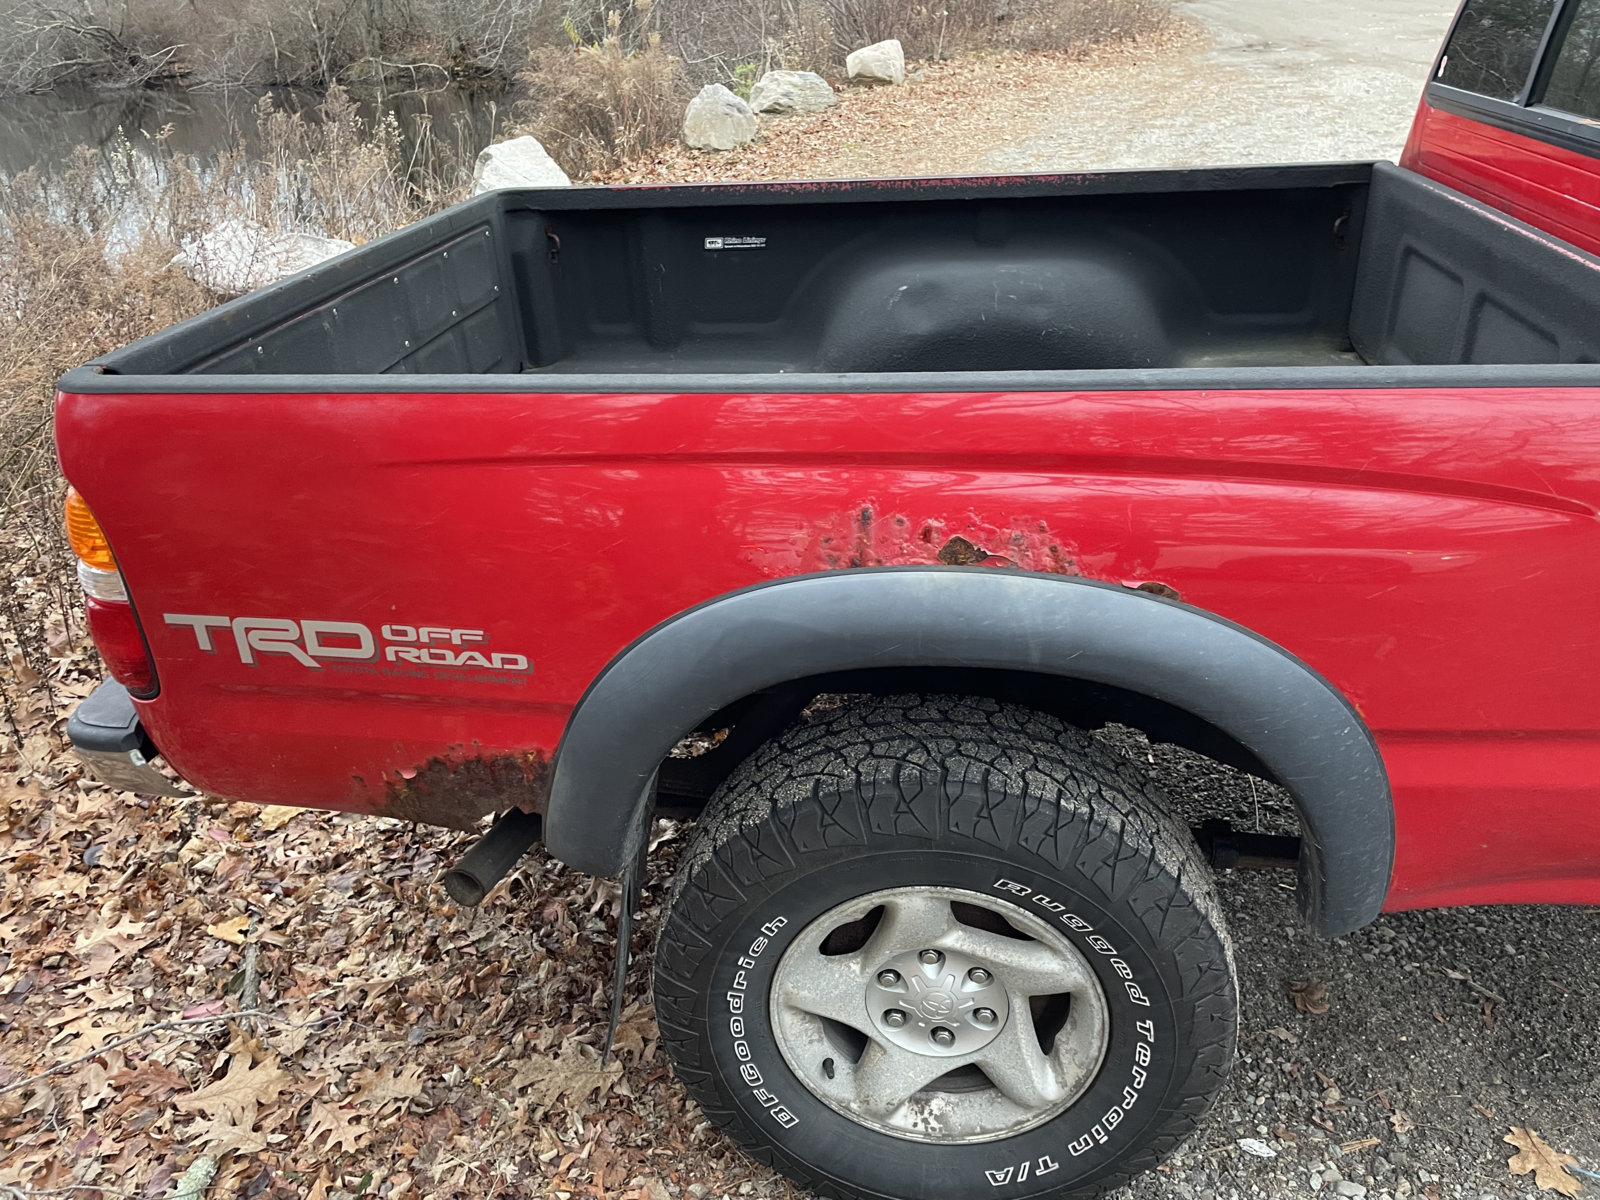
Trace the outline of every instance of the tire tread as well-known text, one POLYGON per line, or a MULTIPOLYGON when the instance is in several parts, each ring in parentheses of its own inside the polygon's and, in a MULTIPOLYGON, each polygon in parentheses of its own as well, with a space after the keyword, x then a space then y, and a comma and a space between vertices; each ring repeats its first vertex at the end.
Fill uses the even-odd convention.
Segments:
POLYGON ((1073 864, 1114 903, 1119 901, 1178 962, 1172 1002, 1193 1032, 1151 1135, 1109 1174, 1080 1189, 1049 1194, 1100 1194, 1153 1167, 1190 1138, 1225 1078, 1233 1056, 1237 1019, 1237 986, 1231 949, 1210 873, 1186 828, 1173 818, 1156 786, 1134 764, 1051 716, 994 701, 961 697, 876 697, 802 721, 758 749, 725 781, 703 814, 674 879, 657 948, 656 1015, 675 1070, 700 1107, 752 1157, 782 1170, 816 1194, 838 1200, 881 1200, 838 1179, 817 1164, 802 1164, 778 1153, 728 1100, 699 1032, 689 977, 713 945, 718 910, 725 912, 732 891, 745 900, 762 895, 766 879, 790 869, 808 853, 867 845, 869 831, 932 845, 951 834, 1005 852, 1033 857, 1045 873, 1073 864), (896 783, 888 813, 867 800, 873 779, 885 770, 896 783), (905 784, 919 784, 908 800, 905 784))

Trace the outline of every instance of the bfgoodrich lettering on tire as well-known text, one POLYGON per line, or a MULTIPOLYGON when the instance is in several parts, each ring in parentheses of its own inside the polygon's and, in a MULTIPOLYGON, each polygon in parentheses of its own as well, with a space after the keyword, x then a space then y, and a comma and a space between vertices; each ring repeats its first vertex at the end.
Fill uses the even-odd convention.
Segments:
POLYGON ((1207 870, 1142 773, 1052 717, 988 701, 941 697, 899 697, 869 700, 797 725, 753 756, 717 792, 686 851, 656 953, 656 1015, 677 1072, 705 1112, 753 1154, 825 1197, 1033 1200, 1101 1189, 1153 1165, 1189 1135, 1222 1081, 1234 1051, 1237 999, 1231 957, 1207 870))

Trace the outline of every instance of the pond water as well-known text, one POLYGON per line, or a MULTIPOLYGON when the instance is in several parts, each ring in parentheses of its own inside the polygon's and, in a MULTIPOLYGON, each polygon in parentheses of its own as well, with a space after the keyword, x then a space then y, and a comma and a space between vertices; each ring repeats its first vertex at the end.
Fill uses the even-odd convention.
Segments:
MULTIPOLYGON (((167 88, 124 91, 62 89, 51 93, 0 97, 0 180, 36 166, 46 173, 69 160, 78 145, 108 151, 126 135, 136 154, 159 131, 170 126, 168 144, 175 153, 212 161, 224 150, 242 142, 248 149, 257 146, 257 105, 263 93, 246 89, 202 90, 167 88)), ((460 151, 467 162, 502 130, 511 104, 504 92, 458 89, 408 90, 350 89, 350 93, 368 119, 390 112, 396 116, 409 161, 416 161, 421 129, 430 127, 432 138, 460 151)), ((271 89, 275 106, 314 115, 322 94, 299 89, 271 89)))

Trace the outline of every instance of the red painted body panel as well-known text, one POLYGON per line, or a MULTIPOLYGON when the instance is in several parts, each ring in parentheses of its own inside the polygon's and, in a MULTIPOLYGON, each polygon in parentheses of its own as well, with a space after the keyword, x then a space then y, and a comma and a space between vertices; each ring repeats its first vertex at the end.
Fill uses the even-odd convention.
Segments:
POLYGON ((1419 107, 1400 164, 1493 206, 1514 217, 1592 253, 1600 253, 1600 159, 1434 108, 1423 101, 1419 107))
POLYGON ((1156 579, 1304 657, 1355 702, 1377 736, 1394 785, 1399 840, 1389 907, 1496 901, 1600 902, 1600 629, 1592 617, 1600 576, 1600 390, 1557 389, 797 395, 745 394, 63 395, 56 419, 65 472, 100 516, 143 621, 163 690, 139 710, 156 742, 186 779, 225 797, 372 811, 405 779, 443 757, 548 754, 585 687, 616 652, 655 623, 711 597, 765 579, 858 564, 928 562, 953 533, 1017 565, 1123 583, 1156 579), (192 629, 163 622, 170 612, 483 630, 486 650, 527 654, 534 670, 516 682, 352 662, 311 669, 280 653, 246 666, 225 630, 206 654, 192 629))

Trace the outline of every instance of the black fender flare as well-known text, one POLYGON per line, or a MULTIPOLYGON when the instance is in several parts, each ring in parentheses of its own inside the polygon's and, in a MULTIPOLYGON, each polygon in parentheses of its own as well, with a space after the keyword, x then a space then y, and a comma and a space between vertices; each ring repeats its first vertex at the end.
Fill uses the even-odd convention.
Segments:
POLYGON ((747 694, 806 676, 864 668, 939 667, 984 668, 1050 674, 1123 688, 1174 705, 1219 728, 1248 749, 1293 796, 1303 828, 1298 894, 1302 912, 1316 932, 1338 937, 1375 919, 1388 892, 1395 842, 1393 809, 1386 772, 1372 736, 1351 703, 1315 670, 1273 642, 1201 609, 1126 588, 1077 578, 998 569, 919 566, 857 569, 791 577, 735 591, 686 610, 648 631, 617 655, 591 684, 572 713, 554 759, 546 822, 547 849, 567 864, 593 874, 617 877, 637 855, 647 826, 655 770, 674 744, 706 718, 747 694))

